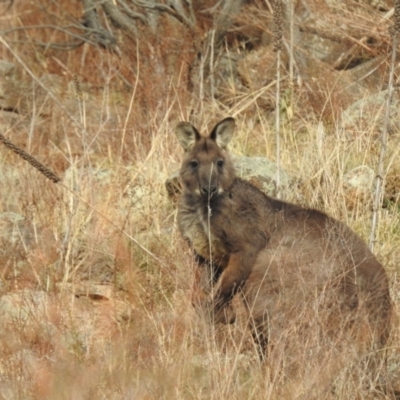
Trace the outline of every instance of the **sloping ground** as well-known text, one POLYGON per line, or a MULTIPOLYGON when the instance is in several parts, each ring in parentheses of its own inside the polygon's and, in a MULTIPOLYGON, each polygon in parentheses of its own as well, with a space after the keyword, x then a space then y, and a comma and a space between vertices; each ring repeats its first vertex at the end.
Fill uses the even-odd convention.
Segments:
MULTIPOLYGON (((243 317, 233 326, 209 327, 190 306, 194 259, 176 230, 174 204, 169 200, 163 183, 179 167, 180 153, 172 131, 177 121, 190 118, 202 130, 228 114, 236 117, 239 128, 231 150, 238 155, 275 158, 275 87, 276 55, 273 51, 273 29, 269 3, 254 1, 243 4, 227 31, 224 45, 216 49, 212 73, 199 62, 196 51, 207 52, 211 47, 207 41, 218 10, 211 0, 197 3, 195 35, 172 17, 161 14, 153 25, 138 25, 139 35, 133 39, 113 25, 105 23, 107 17, 98 6, 103 23, 118 40, 113 51, 86 43, 69 52, 37 44, 72 38, 54 27, 56 22, 65 28, 81 20, 83 3, 71 1, 64 7, 54 3, 16 1, 4 5, 1 30, 13 30, 3 37, 0 91, 0 132, 35 156, 63 179, 56 186, 1 144, 0 149, 0 316, 0 393, 6 399, 142 399, 309 398, 372 399, 387 398, 381 389, 387 385, 400 386, 399 323, 396 318, 388 352, 388 371, 371 378, 366 365, 349 365, 332 383, 321 370, 316 372, 310 360, 301 359, 302 371, 280 370, 275 359, 260 365, 243 317), (47 24, 45 30, 27 27, 47 24)), ((297 183, 284 196, 323 210, 347 223, 363 237, 369 237, 371 214, 371 174, 378 162, 388 67, 390 2, 295 1, 294 56, 285 49, 282 53, 281 136, 281 165, 297 183), (291 59, 294 63, 295 86, 291 86, 288 76, 291 59)), ((385 202, 381 213, 375 252, 388 270, 396 311, 399 303, 400 220, 399 211, 400 131, 395 96, 385 168, 387 173, 385 202)), ((284 29, 287 45, 289 24, 285 22, 284 29)))

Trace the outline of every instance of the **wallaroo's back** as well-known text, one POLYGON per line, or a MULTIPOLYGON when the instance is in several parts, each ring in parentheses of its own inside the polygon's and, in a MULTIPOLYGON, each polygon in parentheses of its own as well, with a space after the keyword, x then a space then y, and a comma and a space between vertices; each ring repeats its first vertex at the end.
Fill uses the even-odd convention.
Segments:
POLYGON ((302 345, 314 340, 313 354, 323 347, 338 348, 350 342, 357 343, 359 349, 383 349, 389 336, 392 308, 386 272, 361 238, 342 223, 317 210, 305 208, 269 197, 249 183, 237 177, 227 149, 235 129, 234 118, 226 118, 217 124, 208 136, 203 136, 189 122, 180 122, 176 128, 176 135, 185 152, 180 173, 183 190, 178 210, 178 223, 180 231, 190 244, 198 260, 195 303, 200 306, 214 322, 233 323, 236 317, 230 306, 233 296, 240 292, 248 312, 250 329, 262 355, 266 353, 268 343, 274 348, 284 340, 285 346, 302 352, 302 345))

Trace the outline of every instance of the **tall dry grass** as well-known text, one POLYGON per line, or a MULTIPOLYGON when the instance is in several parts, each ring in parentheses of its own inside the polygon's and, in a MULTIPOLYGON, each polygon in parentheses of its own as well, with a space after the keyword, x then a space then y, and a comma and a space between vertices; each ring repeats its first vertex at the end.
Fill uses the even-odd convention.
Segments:
MULTIPOLYGON (((294 354, 295 372, 285 365, 285 344, 299 333, 290 331, 274 348, 274 357, 261 364, 243 315, 233 326, 209 326, 191 307, 191 291, 194 269, 193 258, 177 231, 175 206, 167 199, 164 181, 179 166, 180 152, 171 129, 178 120, 189 119, 192 111, 186 96, 172 84, 160 100, 143 104, 138 94, 138 82, 133 81, 130 90, 119 90, 114 83, 115 71, 111 54, 99 53, 103 83, 100 88, 86 87, 79 75, 75 84, 71 74, 66 75, 63 94, 52 98, 52 89, 45 85, 43 89, 53 112, 46 114, 31 111, 29 122, 21 115, 17 126, 7 125, 2 133, 32 154, 63 179, 59 184, 54 184, 6 148, 0 146, 0 262, 2 266, 0 288, 3 309, 10 310, 11 317, 3 313, 0 334, 0 395, 10 399, 301 399, 390 399, 381 389, 388 383, 399 384, 399 325, 396 319, 388 348, 388 366, 372 377, 363 361, 345 364, 349 356, 344 347, 335 355, 344 363, 334 382, 326 377, 326 359, 316 364, 303 336, 301 352, 294 354)), ((289 199, 320 209, 345 222, 366 239, 370 233, 371 198, 351 208, 343 183, 345 173, 359 165, 376 165, 378 159, 376 125, 356 129, 350 137, 338 128, 339 121, 324 129, 320 116, 303 114, 294 95, 294 120, 289 124, 281 120, 280 163, 299 183, 289 199)), ((234 153, 265 156, 275 160, 276 140, 274 126, 257 103, 256 98, 237 93, 232 95, 231 107, 205 100, 195 118, 201 130, 211 126, 222 116, 235 115, 238 121, 238 131, 231 148, 234 153)), ((392 294, 396 308, 399 301, 400 220, 398 203, 391 202, 382 211, 374 252, 386 267, 392 284, 392 294)), ((398 157, 400 142, 398 132, 388 138, 388 157, 391 168, 400 168, 398 157)), ((11 48, 25 64, 17 64, 23 73, 39 80, 40 76, 16 46, 11 48)), ((34 97, 30 99, 31 110, 40 110, 44 100, 34 97)), ((138 81, 147 73, 138 58, 138 81)))
MULTIPOLYGON (((1 212, 11 211, 26 218, 20 229, 29 229, 33 237, 26 242, 19 238, 19 251, 3 247, 1 259, 5 268, 2 275, 2 296, 18 293, 22 290, 43 291, 52 297, 52 312, 41 315, 32 304, 32 320, 42 319, 57 327, 57 334, 43 332, 43 323, 35 322, 27 333, 26 323, 16 323, 11 332, 16 343, 10 344, 10 332, 6 330, 1 339, 2 349, 3 390, 16 398, 136 398, 208 398, 270 398, 386 398, 363 364, 349 365, 340 372, 332 390, 331 381, 324 382, 324 361, 316 373, 304 347, 295 361, 304 367, 293 375, 276 365, 276 358, 261 365, 243 319, 233 326, 208 326, 191 308, 191 285, 194 267, 192 257, 176 230, 174 206, 166 198, 164 180, 179 164, 180 154, 171 131, 177 117, 171 117, 168 104, 148 121, 146 144, 133 134, 142 128, 138 124, 124 125, 129 113, 129 95, 124 108, 116 108, 111 95, 104 102, 105 92, 96 96, 88 93, 89 100, 104 107, 103 113, 121 121, 121 130, 114 126, 111 132, 87 105, 82 104, 84 115, 77 115, 83 128, 74 130, 64 121, 53 124, 64 129, 65 140, 57 146, 48 141, 47 165, 57 170, 57 159, 61 153, 68 165, 60 185, 55 185, 4 148, 0 149, 3 191, 8 194, 1 199, 1 212), (136 147, 128 163, 120 151, 130 143, 136 147), (73 304, 85 298, 94 311, 73 304), (86 319, 88 327, 78 326, 86 319), (118 307, 126 309, 122 316, 118 307), (68 310, 68 318, 60 309, 68 310)), ((293 188, 293 199, 300 190, 304 203, 321 209, 346 222, 366 239, 370 228, 370 202, 348 211, 343 185, 343 174, 358 164, 375 164, 376 158, 374 130, 360 133, 364 140, 340 140, 338 132, 326 132, 321 144, 316 121, 306 119, 300 132, 286 132, 281 144, 281 163, 302 182, 298 188, 293 188)), ((382 213, 376 252, 386 266, 393 285, 393 297, 398 298, 397 268, 400 219, 394 203, 382 213)), ((232 149, 239 153, 274 156, 275 140, 267 120, 242 119, 238 116, 239 130, 232 149)), ((389 351, 389 372, 381 379, 394 380, 398 363, 396 323, 389 351)), ((230 114, 229 110, 220 109, 213 103, 212 115, 230 114)), ((211 121, 209 110, 203 121, 211 121)), ((49 138, 59 133, 49 131, 49 138)), ((283 339, 281 353, 285 358, 283 339)), ((177 104, 179 97, 170 102, 177 104)))

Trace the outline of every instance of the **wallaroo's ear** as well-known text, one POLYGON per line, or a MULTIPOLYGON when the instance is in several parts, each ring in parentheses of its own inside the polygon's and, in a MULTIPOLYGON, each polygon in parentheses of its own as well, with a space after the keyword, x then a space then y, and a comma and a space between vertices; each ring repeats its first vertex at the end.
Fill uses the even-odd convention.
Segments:
POLYGON ((178 123, 175 129, 175 133, 180 144, 185 151, 189 151, 200 138, 200 134, 194 126, 188 122, 183 121, 178 123))
POLYGON ((236 126, 234 118, 228 117, 223 120, 216 125, 210 134, 210 138, 216 141, 217 145, 222 149, 225 149, 231 140, 236 126))

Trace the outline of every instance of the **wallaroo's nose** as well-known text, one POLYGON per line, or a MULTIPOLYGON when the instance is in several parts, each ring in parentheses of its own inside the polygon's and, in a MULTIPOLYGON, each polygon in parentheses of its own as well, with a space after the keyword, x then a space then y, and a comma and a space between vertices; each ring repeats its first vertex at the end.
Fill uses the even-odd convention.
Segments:
POLYGON ((205 185, 207 186, 203 186, 201 190, 203 195, 211 197, 212 195, 216 194, 217 190, 217 186, 213 185, 205 185))

